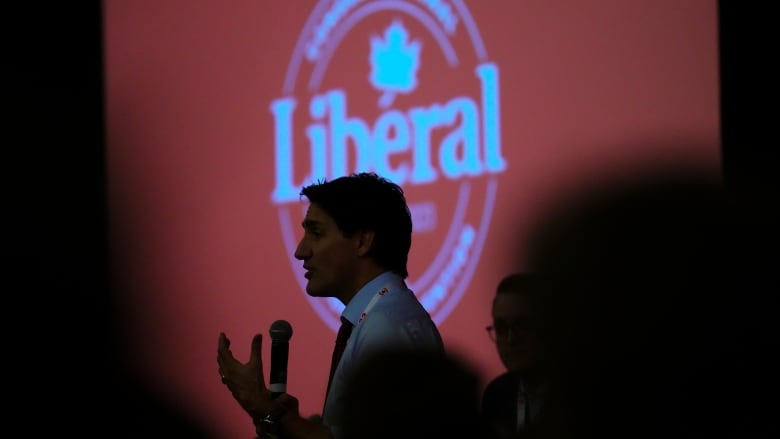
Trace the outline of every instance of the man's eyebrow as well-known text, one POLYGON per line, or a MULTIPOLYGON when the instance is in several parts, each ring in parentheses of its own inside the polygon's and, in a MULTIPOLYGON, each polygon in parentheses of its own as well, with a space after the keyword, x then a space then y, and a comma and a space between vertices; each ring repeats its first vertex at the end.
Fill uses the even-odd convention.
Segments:
POLYGON ((318 226, 320 223, 319 221, 308 219, 306 219, 301 222, 301 226, 304 228, 310 228, 318 226))

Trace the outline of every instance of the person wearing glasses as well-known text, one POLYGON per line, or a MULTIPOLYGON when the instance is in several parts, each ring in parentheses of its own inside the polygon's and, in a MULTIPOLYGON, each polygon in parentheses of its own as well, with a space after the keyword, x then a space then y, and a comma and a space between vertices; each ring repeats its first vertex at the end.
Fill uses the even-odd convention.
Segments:
POLYGON ((481 412, 488 431, 488 437, 492 439, 503 439, 523 437, 530 435, 534 425, 539 420, 542 407, 544 387, 540 357, 539 322, 538 303, 536 299, 539 287, 537 278, 530 274, 517 272, 509 274, 498 283, 492 305, 492 324, 486 328, 491 340, 495 343, 498 354, 506 371, 490 381, 483 392, 481 404, 481 412))

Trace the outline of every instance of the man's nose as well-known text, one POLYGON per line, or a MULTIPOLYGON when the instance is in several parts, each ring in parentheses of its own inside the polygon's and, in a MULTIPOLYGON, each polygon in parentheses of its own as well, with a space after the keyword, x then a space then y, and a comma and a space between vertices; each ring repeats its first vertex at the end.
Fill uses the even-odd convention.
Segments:
POLYGON ((298 260, 302 260, 306 259, 309 255, 309 251, 303 240, 301 240, 298 244, 294 253, 294 257, 298 260))

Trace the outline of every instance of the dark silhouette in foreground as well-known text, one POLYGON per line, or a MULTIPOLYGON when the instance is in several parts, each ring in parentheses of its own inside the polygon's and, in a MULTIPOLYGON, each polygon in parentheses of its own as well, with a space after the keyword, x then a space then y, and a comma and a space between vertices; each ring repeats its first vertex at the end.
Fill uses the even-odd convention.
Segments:
POLYGON ((544 345, 551 360, 544 425, 538 433, 541 438, 643 438, 702 437, 755 438, 778 437, 778 328, 776 315, 778 230, 776 200, 748 200, 723 189, 718 176, 695 169, 681 168, 656 171, 594 185, 562 201, 540 220, 524 250, 530 269, 544 276, 546 293, 541 296, 549 333, 544 345))
POLYGON ((402 348, 379 351, 363 361, 348 383, 344 406, 349 419, 344 423, 343 439, 371 438, 376 439, 403 438, 407 439, 440 438, 483 438, 483 427, 479 415, 479 385, 478 376, 470 364, 461 358, 428 350, 402 348))

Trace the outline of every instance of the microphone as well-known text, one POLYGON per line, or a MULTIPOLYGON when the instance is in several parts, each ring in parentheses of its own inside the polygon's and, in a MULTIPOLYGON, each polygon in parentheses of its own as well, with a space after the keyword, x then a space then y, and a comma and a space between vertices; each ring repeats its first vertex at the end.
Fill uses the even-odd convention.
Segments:
POLYGON ((292 335, 292 328, 289 322, 285 320, 276 320, 270 327, 269 332, 271 340, 271 364, 269 378, 269 390, 273 399, 286 392, 287 370, 289 347, 289 341, 292 335))

